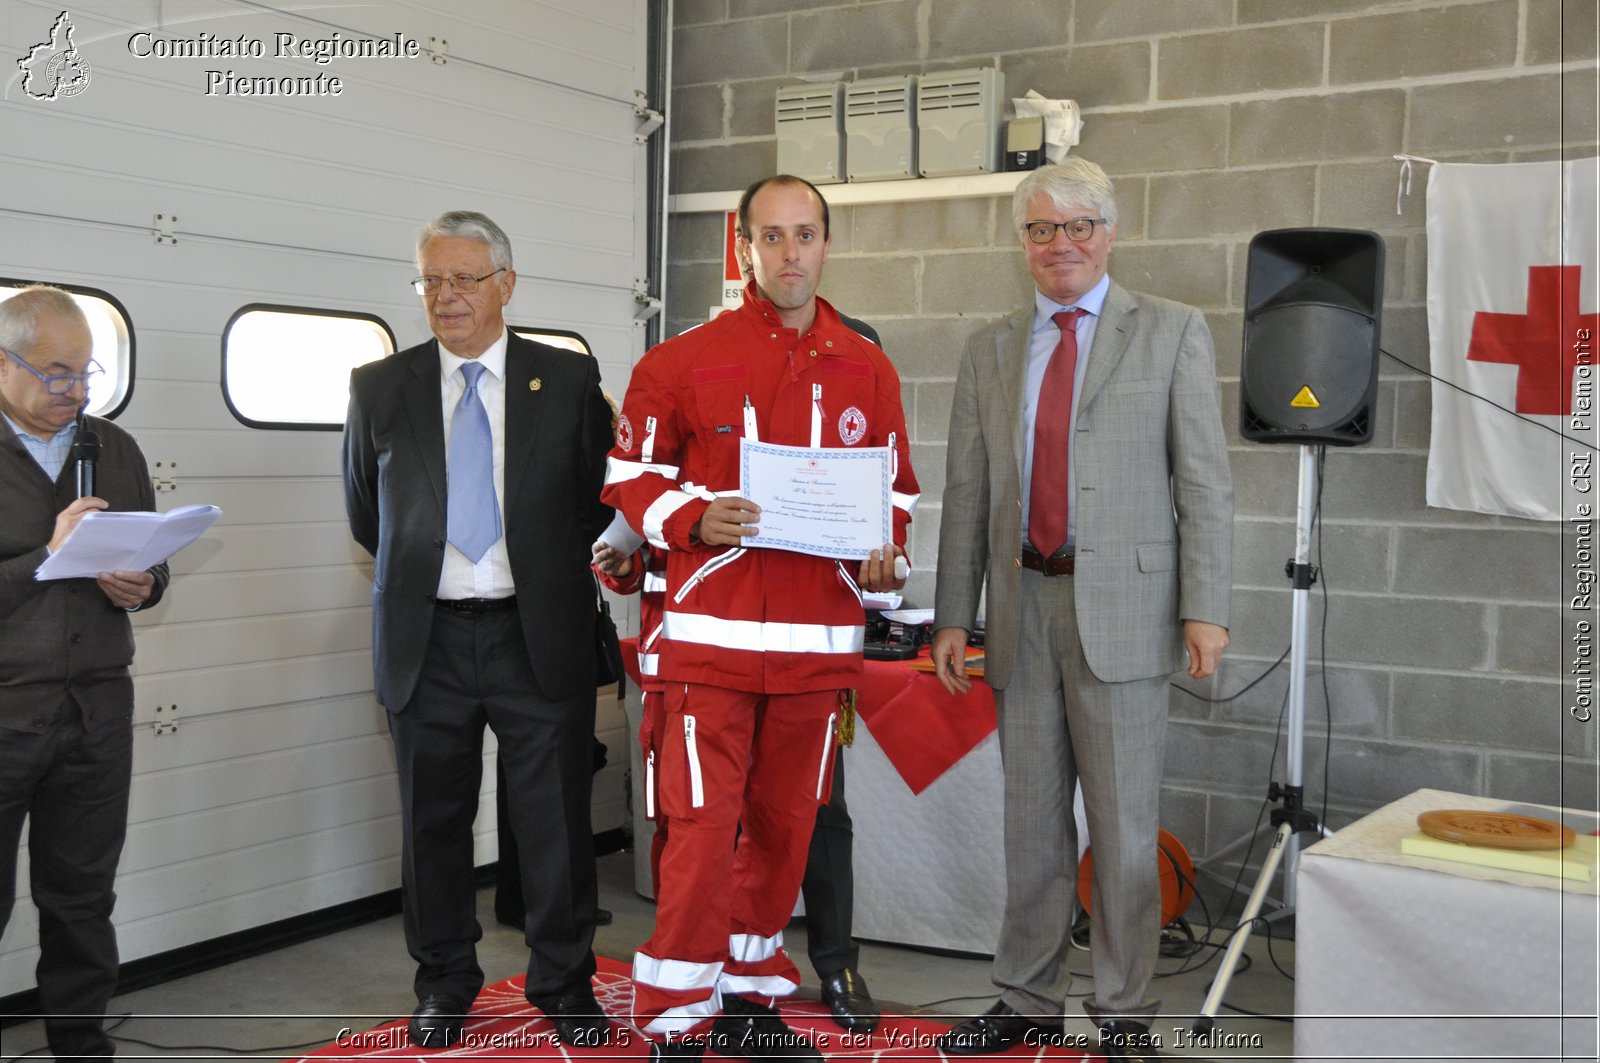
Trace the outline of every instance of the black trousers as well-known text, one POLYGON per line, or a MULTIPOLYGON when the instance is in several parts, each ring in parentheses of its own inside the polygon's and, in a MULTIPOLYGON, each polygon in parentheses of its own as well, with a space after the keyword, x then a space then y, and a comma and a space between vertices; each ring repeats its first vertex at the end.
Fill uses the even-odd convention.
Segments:
MULTIPOLYGON (((497 858, 495 878, 494 910, 498 922, 509 925, 523 925, 526 917, 520 870, 520 854, 514 832, 506 827, 510 822, 508 786, 503 753, 496 760, 496 798, 497 820, 497 858)), ((607 747, 596 738, 592 743, 593 753, 592 772, 597 775, 606 765, 607 747)))
POLYGON ((527 658, 520 621, 515 610, 464 616, 440 608, 436 612, 418 690, 402 712, 390 715, 400 789, 404 841, 402 871, 404 922, 408 950, 417 963, 416 996, 443 994, 471 1002, 484 983, 474 947, 482 932, 476 917, 473 826, 481 785, 483 728, 494 731, 506 766, 510 827, 518 841, 526 917, 524 937, 530 949, 525 995, 536 1004, 589 981, 595 970, 592 948, 597 892, 590 814, 590 767, 595 705, 592 690, 554 702, 542 696, 527 658))
POLYGON ((851 936, 853 913, 853 825, 845 799, 844 753, 836 750, 830 801, 819 807, 801 891, 806 911, 809 959, 818 976, 824 978, 859 964, 859 948, 851 936))
POLYGON ((48 1045, 59 1060, 115 1054, 103 1030, 103 1016, 117 985, 119 956, 112 919, 115 876, 126 833, 131 769, 132 734, 129 717, 85 731, 78 706, 68 699, 46 732, 36 734, 0 729, 0 932, 4 931, 14 907, 18 849, 23 821, 28 817, 31 893, 39 915, 37 983, 48 1045))

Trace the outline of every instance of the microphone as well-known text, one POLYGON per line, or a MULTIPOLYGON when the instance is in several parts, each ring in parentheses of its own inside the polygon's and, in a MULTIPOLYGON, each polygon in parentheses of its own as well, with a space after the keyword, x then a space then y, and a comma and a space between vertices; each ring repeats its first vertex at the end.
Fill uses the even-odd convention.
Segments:
POLYGON ((103 445, 99 435, 88 428, 84 413, 80 410, 78 418, 78 427, 72 449, 73 456, 76 463, 76 497, 81 498, 95 495, 95 466, 103 445))

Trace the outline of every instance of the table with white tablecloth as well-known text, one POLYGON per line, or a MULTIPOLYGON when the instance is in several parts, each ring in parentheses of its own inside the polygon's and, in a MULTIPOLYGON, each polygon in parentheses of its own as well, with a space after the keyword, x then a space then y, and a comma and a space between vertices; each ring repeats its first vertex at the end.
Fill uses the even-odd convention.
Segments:
MULTIPOLYGON (((1434 809, 1506 810, 1513 802, 1422 789, 1377 811, 1305 850, 1297 872, 1295 1046, 1297 1058, 1324 1060, 1397 1059, 1420 1056, 1466 1060, 1500 1058, 1596 1060, 1597 966, 1600 962, 1597 884, 1402 854, 1400 841, 1417 830, 1417 814, 1434 809)), ((1592 812, 1567 816, 1591 830, 1592 812)), ((1547 819, 1561 820, 1563 809, 1541 809, 1547 819)))

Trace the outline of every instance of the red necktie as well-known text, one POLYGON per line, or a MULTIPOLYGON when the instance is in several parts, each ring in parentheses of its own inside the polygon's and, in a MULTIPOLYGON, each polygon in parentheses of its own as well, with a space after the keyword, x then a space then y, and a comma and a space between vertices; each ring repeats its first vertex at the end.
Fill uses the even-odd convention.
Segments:
POLYGON ((1084 309, 1057 312, 1053 318, 1062 333, 1047 365, 1036 406, 1029 508, 1029 540, 1042 557, 1050 557, 1066 543, 1068 526, 1068 457, 1077 355, 1076 324, 1084 309))

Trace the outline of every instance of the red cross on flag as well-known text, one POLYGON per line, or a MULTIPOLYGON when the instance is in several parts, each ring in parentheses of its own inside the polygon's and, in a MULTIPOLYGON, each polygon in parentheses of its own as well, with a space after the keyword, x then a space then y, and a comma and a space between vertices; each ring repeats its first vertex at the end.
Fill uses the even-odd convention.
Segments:
MULTIPOLYGON (((1430 171, 1427 196, 1428 308, 1432 371, 1437 377, 1570 437, 1595 440, 1595 345, 1600 342, 1600 259, 1597 248, 1600 159, 1491 165, 1437 164, 1430 171)), ((1569 452, 1585 449, 1435 381, 1432 390, 1432 430, 1425 501, 1433 506, 1546 520, 1562 520, 1564 492, 1571 493, 1569 452)))

